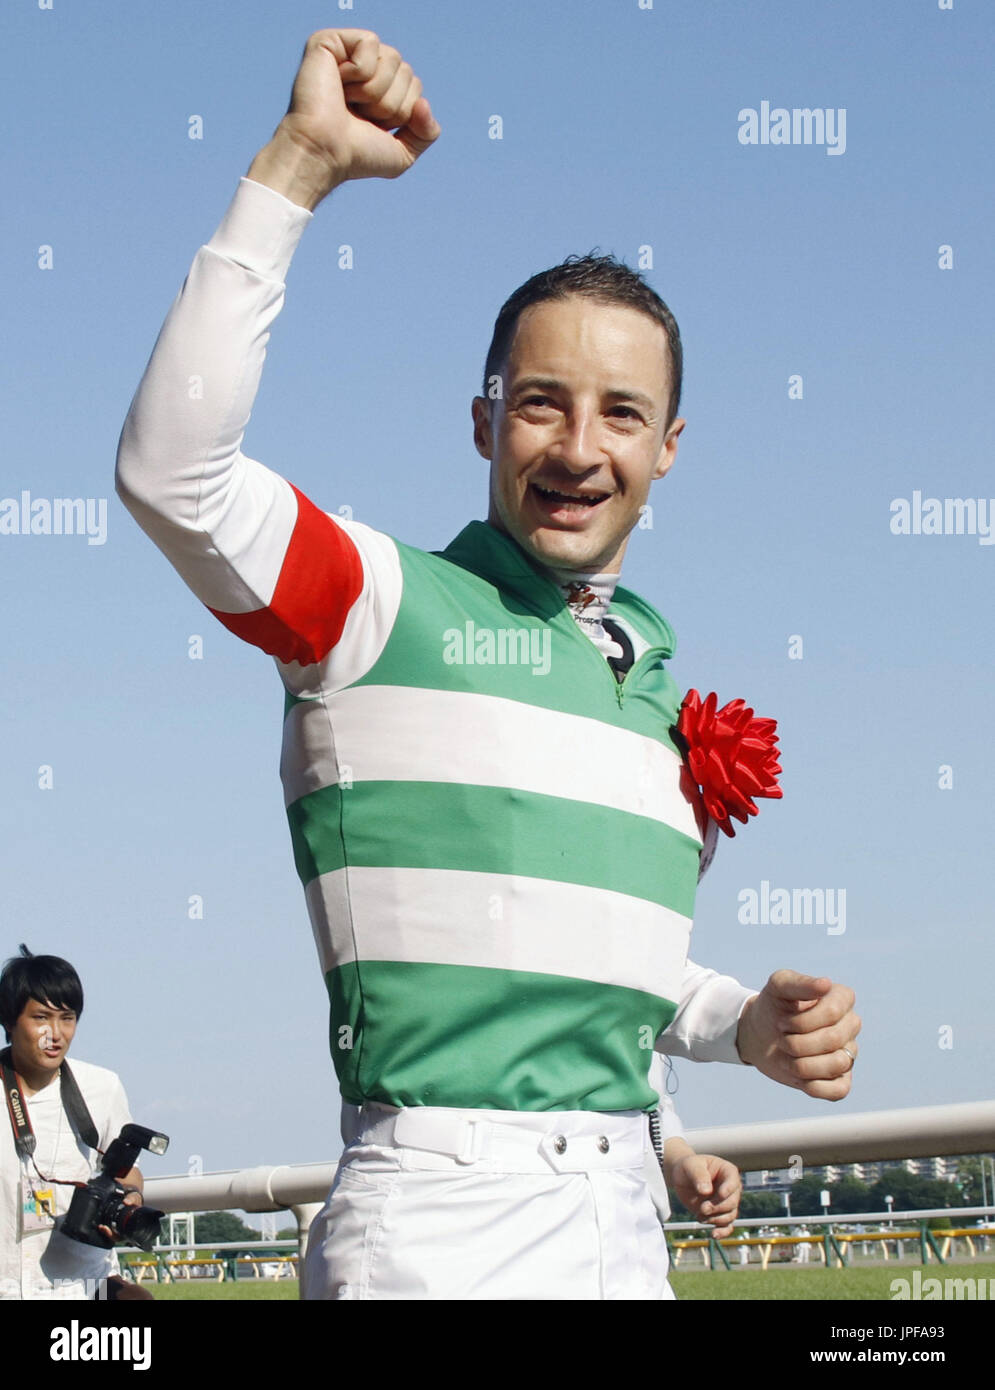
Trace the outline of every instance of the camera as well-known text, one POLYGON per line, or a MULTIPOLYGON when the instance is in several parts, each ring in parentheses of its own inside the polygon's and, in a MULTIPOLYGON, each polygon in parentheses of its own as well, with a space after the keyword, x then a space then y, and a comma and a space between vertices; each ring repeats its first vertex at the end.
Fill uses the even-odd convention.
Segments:
POLYGON ((134 1124, 127 1124, 103 1155, 100 1174, 76 1189, 61 1227, 63 1234, 79 1242, 110 1249, 116 1241, 125 1241, 150 1251, 157 1235, 163 1212, 154 1208, 125 1204, 126 1190, 115 1180, 132 1169, 141 1149, 160 1155, 166 1152, 169 1141, 167 1136, 134 1124), (97 1228, 102 1225, 112 1230, 113 1238, 108 1238, 97 1228))

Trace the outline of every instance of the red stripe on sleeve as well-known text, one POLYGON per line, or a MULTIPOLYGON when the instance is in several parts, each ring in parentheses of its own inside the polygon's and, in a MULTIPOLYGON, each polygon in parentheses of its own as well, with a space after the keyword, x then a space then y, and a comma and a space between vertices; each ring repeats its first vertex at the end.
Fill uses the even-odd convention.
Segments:
POLYGON ((249 613, 235 614, 210 610, 229 631, 285 663, 296 662, 307 666, 322 660, 340 638, 347 616, 363 586, 362 558, 346 532, 310 502, 299 490, 293 488, 298 504, 298 514, 270 606, 249 613))

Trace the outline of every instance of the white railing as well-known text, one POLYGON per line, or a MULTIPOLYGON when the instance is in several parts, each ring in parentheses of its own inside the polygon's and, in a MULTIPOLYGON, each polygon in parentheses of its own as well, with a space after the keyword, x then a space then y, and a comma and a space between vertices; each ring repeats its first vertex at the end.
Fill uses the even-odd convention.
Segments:
POLYGON ((332 1184, 337 1168, 337 1162, 331 1162, 232 1170, 189 1176, 146 1179, 143 1198, 147 1204, 167 1212, 199 1212, 237 1208, 250 1212, 293 1210, 305 1205, 322 1202, 332 1184))
POLYGON ((720 1154, 736 1163, 742 1171, 788 1168, 797 1154, 806 1168, 830 1164, 982 1153, 995 1149, 995 1100, 866 1113, 834 1115, 816 1119, 716 1127, 694 1131, 687 1138, 698 1151, 720 1154))

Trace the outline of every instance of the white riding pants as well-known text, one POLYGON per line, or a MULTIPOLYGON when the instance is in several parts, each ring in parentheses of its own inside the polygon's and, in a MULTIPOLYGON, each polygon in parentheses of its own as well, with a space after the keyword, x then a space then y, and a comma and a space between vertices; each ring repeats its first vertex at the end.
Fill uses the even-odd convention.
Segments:
POLYGON ((400 1110, 372 1104, 352 1113, 352 1134, 325 1205, 311 1225, 301 1280, 302 1299, 549 1300, 672 1300, 665 1239, 643 1173, 649 1130, 643 1113, 513 1112, 416 1107, 400 1110))

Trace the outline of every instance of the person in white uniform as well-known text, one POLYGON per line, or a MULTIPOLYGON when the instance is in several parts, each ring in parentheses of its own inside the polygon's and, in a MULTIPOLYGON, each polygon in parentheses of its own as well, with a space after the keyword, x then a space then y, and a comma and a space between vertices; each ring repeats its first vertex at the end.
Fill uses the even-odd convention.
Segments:
MULTIPOLYGON (((458 863, 335 859, 339 797, 349 797, 349 835, 365 789, 380 786, 380 817, 395 832, 385 795, 464 784, 411 770, 417 736, 385 739, 381 752, 401 761, 346 786, 339 773, 345 718, 368 753, 370 691, 407 731, 413 707, 448 708, 449 688, 382 670, 373 687, 363 685, 403 613, 405 622, 423 598, 442 613, 458 580, 475 612, 508 616, 501 585, 550 588, 537 569, 586 585, 584 603, 608 599, 651 482, 670 468, 684 421, 670 418, 671 358, 660 321, 625 306, 575 294, 529 307, 501 360, 514 392, 474 402, 475 444, 491 465, 491 516, 462 533, 465 564, 450 563, 444 585, 432 557, 404 548, 414 587, 404 585, 399 545, 362 524, 334 522, 286 482, 240 452, 292 251, 318 203, 347 180, 403 175, 441 133, 411 67, 373 33, 325 29, 308 40, 286 117, 255 160, 211 246, 203 249, 166 323, 123 431, 117 487, 127 506, 224 626, 276 657, 291 700, 284 768, 299 863, 332 1004, 343 1093, 355 1111, 338 1180, 310 1235, 301 1293, 308 1298, 667 1298, 667 1251, 643 1174, 650 1095, 636 1029, 598 1031, 576 999, 577 981, 618 987, 602 966, 566 969, 575 933, 563 906, 579 884, 525 872, 533 905, 556 893, 554 956, 520 963, 474 955, 481 942, 456 929, 442 961, 397 915, 416 876, 430 948, 450 910, 458 863), (502 1074, 509 1043, 485 1046, 491 1020, 550 1018, 538 980, 555 977, 555 1018, 580 1018, 580 1033, 565 1023, 538 1060, 521 1039, 511 1079, 502 1074), (512 989, 501 1002, 487 993, 501 968, 527 978, 529 1008, 512 989), (210 399, 189 400, 188 381, 211 363, 210 399), (410 1023, 411 997, 440 1001, 410 1023), (449 1030, 449 1008, 474 1014, 449 1030), (625 1096, 621 1103, 590 1104, 590 1095, 625 1096), (360 1047, 351 1024, 362 1014, 360 1047), (557 371, 531 369, 553 358, 557 371)), ((759 992, 687 962, 674 934, 674 1009, 662 1050, 691 1058, 751 1064, 777 1080, 830 1100, 847 1094, 859 1025, 847 987, 782 970, 759 992)), ((718 1208, 730 1198, 719 1171, 681 1151, 674 1160, 675 1186, 695 1172, 718 1208)), ((625 645, 604 622, 588 635, 606 658, 625 660, 625 645)), ((565 659, 598 668, 571 627, 563 636, 565 659)), ((640 992, 653 988, 638 952, 621 952, 640 992)), ((442 853, 441 823, 414 817, 422 841, 442 853)), ((522 702, 487 688, 503 719, 513 721, 522 702)), ((517 749, 545 714, 532 700, 517 749)), ((661 641, 664 621, 643 604, 639 611, 661 641)), ((514 797, 546 795, 523 774, 514 797)), ((682 872, 691 875, 691 823, 681 850, 682 872)), ((426 642, 412 638, 414 662, 426 661, 426 642)), ((645 676, 655 658, 628 652, 645 676)), ((506 786, 493 772, 468 784, 506 786)), ((555 719, 580 717, 571 699, 555 719)), ((566 786, 554 789, 558 806, 572 798, 566 786)), ((614 722, 590 723, 606 740, 614 722)))

